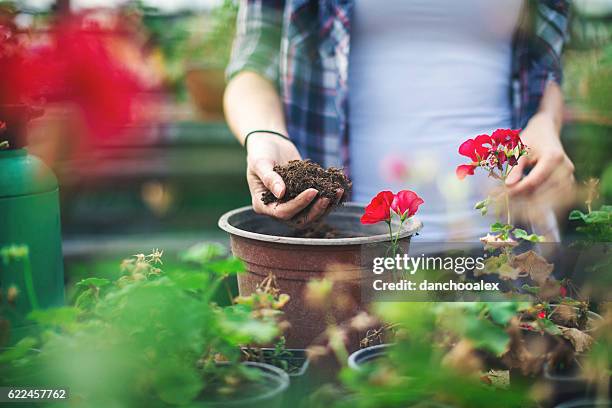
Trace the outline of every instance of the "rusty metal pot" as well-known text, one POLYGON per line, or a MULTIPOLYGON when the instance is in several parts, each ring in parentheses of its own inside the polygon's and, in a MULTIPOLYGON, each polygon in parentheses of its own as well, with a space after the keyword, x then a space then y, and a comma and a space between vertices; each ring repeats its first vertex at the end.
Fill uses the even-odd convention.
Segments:
MULTIPOLYGON (((321 335, 330 321, 340 323, 353 316, 364 307, 360 284, 362 277, 362 265, 368 265, 367 257, 372 254, 372 248, 390 244, 387 224, 364 225, 359 222, 364 210, 363 206, 348 203, 326 216, 325 223, 337 231, 338 235, 349 238, 297 238, 293 230, 286 225, 269 217, 256 214, 249 205, 224 214, 219 221, 218 226, 230 234, 231 248, 234 255, 245 262, 248 272, 237 277, 240 295, 247 295, 253 292, 258 284, 271 272, 275 275, 281 292, 289 295, 291 299, 284 310, 291 327, 286 334, 287 347, 305 348, 321 335), (331 310, 307 303, 304 298, 305 287, 310 280, 326 278, 334 283, 332 294, 331 310)), ((410 240, 423 225, 414 218, 405 222, 400 233, 398 242, 402 251, 407 253, 410 240)), ((385 255, 379 251, 377 256, 385 255)))

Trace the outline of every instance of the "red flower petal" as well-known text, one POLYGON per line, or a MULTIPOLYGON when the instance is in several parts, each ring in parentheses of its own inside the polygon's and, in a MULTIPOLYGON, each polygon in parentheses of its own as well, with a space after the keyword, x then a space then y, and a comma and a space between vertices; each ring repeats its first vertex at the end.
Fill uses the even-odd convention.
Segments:
POLYGON ((390 191, 382 191, 376 195, 365 209, 365 213, 361 218, 361 224, 373 224, 382 221, 386 221, 390 220, 390 209, 395 195, 390 191))
POLYGON ((473 165, 461 165, 457 167, 456 172, 457 177, 461 180, 465 178, 468 175, 474 175, 475 166, 473 165))
POLYGON ((399 215, 403 217, 410 217, 417 213, 419 205, 424 204, 424 200, 418 196, 415 192, 408 190, 403 190, 397 193, 390 207, 399 215))

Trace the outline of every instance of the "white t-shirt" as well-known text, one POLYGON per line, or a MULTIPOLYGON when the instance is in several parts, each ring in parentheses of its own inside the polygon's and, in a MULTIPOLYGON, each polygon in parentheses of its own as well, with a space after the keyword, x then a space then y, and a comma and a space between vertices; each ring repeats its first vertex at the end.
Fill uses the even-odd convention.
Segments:
POLYGON ((473 209, 474 203, 485 198, 493 183, 483 172, 459 182, 454 174, 456 166, 470 161, 458 154, 458 147, 465 139, 500 128, 509 128, 511 121, 510 86, 511 76, 512 39, 522 6, 522 0, 387 0, 356 0, 352 21, 349 72, 349 118, 351 173, 355 201, 367 203, 379 190, 413 189, 425 200, 418 214, 425 225, 420 240, 435 241, 457 240, 472 241, 485 234, 490 222, 473 209), (385 164, 400 159, 406 163, 407 173, 401 182, 391 182, 385 172, 385 164))

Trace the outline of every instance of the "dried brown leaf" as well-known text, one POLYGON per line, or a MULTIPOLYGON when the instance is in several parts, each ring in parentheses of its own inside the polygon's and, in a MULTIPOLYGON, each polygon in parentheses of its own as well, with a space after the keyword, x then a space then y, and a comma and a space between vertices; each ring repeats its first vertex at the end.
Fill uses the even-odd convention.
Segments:
POLYGON ((540 285, 543 285, 550 276, 553 270, 554 265, 550 263, 544 258, 532 250, 513 257, 511 266, 530 276, 534 281, 540 285))

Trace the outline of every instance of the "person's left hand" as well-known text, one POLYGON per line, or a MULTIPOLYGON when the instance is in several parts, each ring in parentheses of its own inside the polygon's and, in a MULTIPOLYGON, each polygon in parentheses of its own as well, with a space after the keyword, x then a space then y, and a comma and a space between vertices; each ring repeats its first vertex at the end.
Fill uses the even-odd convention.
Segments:
POLYGON ((552 118, 544 113, 536 113, 528 123, 521 135, 521 139, 528 147, 528 155, 522 157, 508 176, 506 183, 510 196, 514 199, 539 204, 547 203, 558 209, 562 208, 573 202, 575 189, 574 165, 566 154, 561 143, 558 130, 552 118), (523 173, 526 167, 531 167, 531 171, 523 177, 523 173))

